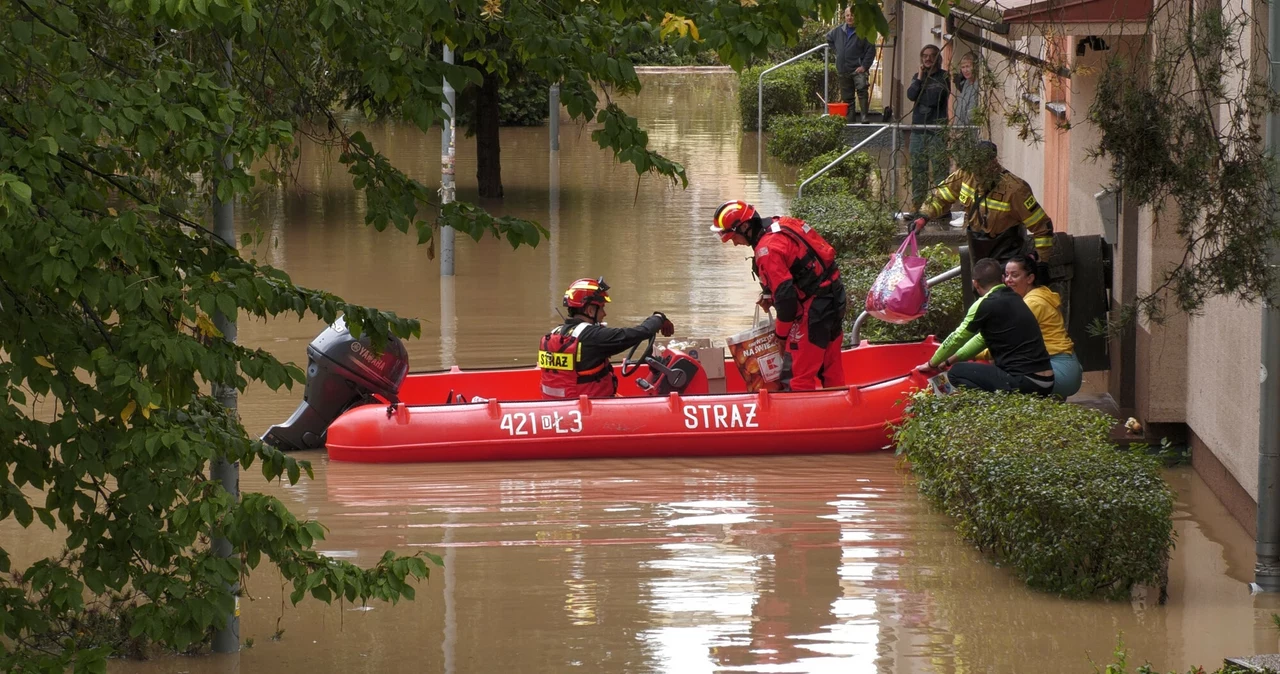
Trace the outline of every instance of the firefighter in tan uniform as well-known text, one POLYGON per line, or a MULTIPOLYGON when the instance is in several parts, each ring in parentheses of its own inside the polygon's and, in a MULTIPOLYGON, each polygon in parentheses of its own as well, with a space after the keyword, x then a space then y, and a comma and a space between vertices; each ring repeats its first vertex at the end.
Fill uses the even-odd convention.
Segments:
POLYGON ((996 145, 988 140, 977 143, 971 167, 955 171, 933 190, 920 207, 921 217, 914 222, 918 229, 929 220, 946 214, 954 202, 959 201, 965 207, 965 222, 971 261, 994 257, 1002 265, 1015 256, 1028 252, 1027 240, 1032 239, 1041 260, 1048 260, 1053 243, 1053 228, 1051 220, 1037 201, 1028 183, 1006 170, 998 162, 996 145))

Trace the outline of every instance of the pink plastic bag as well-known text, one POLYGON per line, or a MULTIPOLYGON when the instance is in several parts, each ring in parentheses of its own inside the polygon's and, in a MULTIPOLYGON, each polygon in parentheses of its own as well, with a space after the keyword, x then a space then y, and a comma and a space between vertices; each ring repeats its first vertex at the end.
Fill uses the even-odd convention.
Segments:
POLYGON ((892 255, 872 286, 866 299, 865 308, 869 314, 883 321, 898 324, 905 324, 922 316, 927 312, 930 293, 927 285, 926 270, 927 260, 919 255, 915 232, 913 228, 896 253, 892 255), (909 246, 910 252, 905 254, 909 246))

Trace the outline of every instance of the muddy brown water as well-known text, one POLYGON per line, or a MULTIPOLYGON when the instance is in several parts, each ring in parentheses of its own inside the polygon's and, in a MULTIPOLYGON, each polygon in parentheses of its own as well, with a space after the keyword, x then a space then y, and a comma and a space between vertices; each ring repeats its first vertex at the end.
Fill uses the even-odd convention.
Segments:
MULTIPOLYGON (((446 560, 410 603, 329 606, 310 600, 292 608, 277 572, 265 565, 248 578, 241 633, 254 644, 236 656, 171 657, 110 665, 115 672, 364 671, 390 672, 1091 672, 1090 659, 1105 664, 1121 634, 1134 661, 1149 660, 1162 669, 1219 664, 1224 656, 1280 650, 1270 616, 1278 602, 1247 594, 1254 561, 1252 541, 1189 468, 1167 472, 1179 495, 1169 604, 1069 602, 1030 591, 957 538, 948 520, 924 503, 890 455, 383 466, 331 463, 314 451, 315 479, 292 487, 264 483, 256 470, 243 473, 243 487, 276 495, 300 517, 317 518, 330 529, 321 551, 359 564, 370 565, 385 551, 438 553, 446 560)), ((603 274, 614 288, 609 322, 633 323, 655 309, 668 313, 685 337, 722 337, 748 327, 754 293, 745 250, 721 245, 706 231, 711 210, 726 199, 743 197, 770 213, 784 209, 794 191, 794 174, 772 163, 757 181, 754 136, 739 134, 733 74, 645 75, 645 90, 626 106, 649 129, 652 146, 686 165, 692 184, 684 191, 612 163, 581 126, 563 126, 559 157, 549 157, 546 128, 503 130, 504 202, 484 204, 495 212, 538 219, 556 235, 536 248, 513 251, 503 241, 458 239, 456 277, 442 283, 438 265, 407 235, 374 232, 360 224, 364 208, 331 154, 307 148, 296 187, 238 210, 241 232, 260 228, 266 242, 251 253, 289 272, 297 282, 423 320, 423 337, 407 344, 414 369, 528 364, 568 281, 603 274)), ((439 135, 383 124, 366 132, 401 167, 430 184, 438 180, 439 135)), ((240 341, 301 363, 318 321, 241 321, 240 341)), ((288 417, 302 393, 253 389, 241 398, 241 413, 252 434, 288 417)), ((0 536, 19 562, 57 548, 57 536, 0 523, 0 536)), ((459 199, 475 198, 471 140, 459 143, 459 199)))

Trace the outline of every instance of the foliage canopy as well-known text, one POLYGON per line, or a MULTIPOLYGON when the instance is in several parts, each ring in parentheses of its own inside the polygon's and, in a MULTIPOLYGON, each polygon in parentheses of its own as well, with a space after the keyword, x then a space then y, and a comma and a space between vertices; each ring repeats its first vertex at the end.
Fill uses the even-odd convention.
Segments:
POLYGON ((223 0, 17 0, 0 5, 0 305, 0 383, 6 396, 0 413, 0 518, 65 532, 66 553, 19 569, 0 551, 0 671, 100 670, 116 644, 86 632, 86 594, 128 598, 113 604, 130 635, 180 649, 201 643, 234 605, 227 585, 268 559, 294 584, 293 601, 309 594, 323 601, 413 598, 413 579, 426 577, 433 556, 385 557, 369 570, 312 551, 325 532, 319 522, 298 520, 276 499, 248 492, 238 501, 204 475, 214 459, 259 466, 265 479, 297 482, 311 467, 259 443, 209 392, 261 381, 275 389, 303 381, 303 372, 263 351, 237 346, 215 319, 241 315, 339 318, 380 347, 390 335, 417 336, 418 321, 348 303, 326 291, 299 287, 283 272, 255 260, 209 230, 211 208, 287 182, 303 137, 340 147, 339 160, 364 198, 366 225, 416 232, 419 243, 431 242, 439 226, 504 238, 514 246, 536 245, 546 231, 531 221, 489 215, 469 203, 438 204, 435 190, 410 178, 332 111, 345 108, 408 119, 425 132, 442 122, 443 78, 458 88, 509 68, 489 45, 504 37, 523 71, 559 83, 568 114, 594 124, 593 140, 642 174, 655 173, 684 184, 684 167, 648 149, 648 135, 608 96, 640 86, 629 58, 630 46, 662 41, 681 53, 712 51, 735 68, 793 42, 805 18, 830 19, 838 9, 836 0, 732 1, 425 0, 284 0, 275 3, 223 0), (219 559, 208 548, 213 537, 230 540, 236 556, 219 559), (465 65, 442 62, 444 44, 451 45, 465 65))

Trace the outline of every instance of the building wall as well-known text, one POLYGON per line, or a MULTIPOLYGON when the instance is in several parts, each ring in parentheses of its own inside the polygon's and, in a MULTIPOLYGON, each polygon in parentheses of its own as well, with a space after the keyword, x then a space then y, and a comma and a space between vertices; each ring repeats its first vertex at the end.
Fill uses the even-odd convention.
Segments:
MULTIPOLYGON (((1137 369, 1136 410, 1140 418, 1149 423, 1186 423, 1188 353, 1187 348, 1187 316, 1171 307, 1160 322, 1139 318, 1137 332, 1137 369)), ((1171 216, 1170 210, 1158 215, 1144 208, 1140 221, 1137 254, 1139 296, 1147 295, 1158 289, 1183 255, 1183 240, 1177 235, 1171 216)))
MULTIPOLYGON (((1081 55, 1076 55, 1073 40, 1070 54, 1077 71, 1069 81, 1068 115, 1070 143, 1068 156, 1063 158, 1069 169, 1066 200, 1068 205, 1068 220, 1054 215, 1055 229, 1080 236, 1103 235, 1102 219, 1095 198, 1096 194, 1114 183, 1111 174, 1111 159, 1093 159, 1088 155, 1100 142, 1100 131, 1088 120, 1089 108, 1095 98, 1101 69, 1112 53, 1087 50, 1081 55)), ((1115 44, 1112 49, 1119 49, 1123 45, 1115 44)))
POLYGON ((1188 322, 1188 336, 1186 421, 1190 427, 1252 498, 1256 500, 1258 483, 1259 381, 1262 310, 1259 304, 1245 305, 1233 300, 1218 298, 1210 301, 1201 315, 1188 322))

